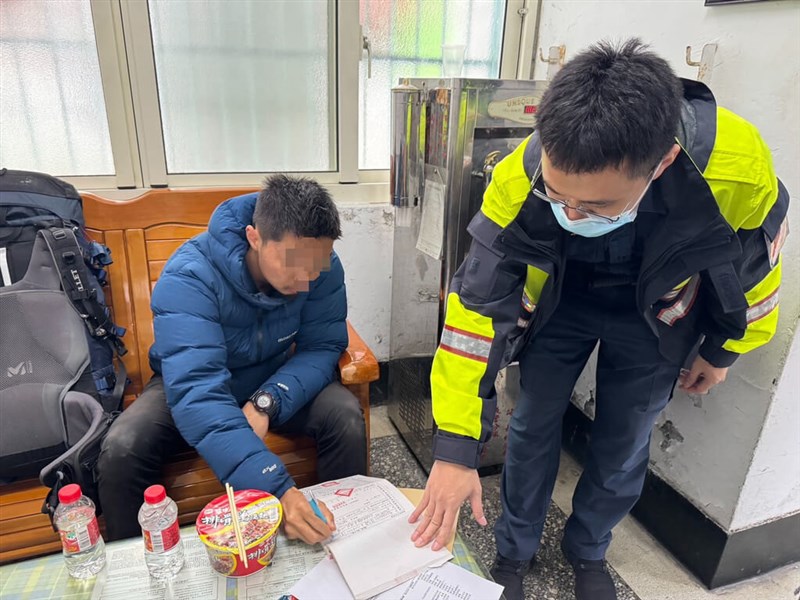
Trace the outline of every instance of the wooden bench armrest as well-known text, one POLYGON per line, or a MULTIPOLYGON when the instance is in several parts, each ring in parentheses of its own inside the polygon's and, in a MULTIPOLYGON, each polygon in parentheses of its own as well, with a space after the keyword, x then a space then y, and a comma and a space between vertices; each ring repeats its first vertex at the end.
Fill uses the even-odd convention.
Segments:
POLYGON ((342 384, 346 386, 369 383, 379 378, 379 365, 373 353, 348 321, 348 328, 349 342, 339 361, 339 367, 342 384))

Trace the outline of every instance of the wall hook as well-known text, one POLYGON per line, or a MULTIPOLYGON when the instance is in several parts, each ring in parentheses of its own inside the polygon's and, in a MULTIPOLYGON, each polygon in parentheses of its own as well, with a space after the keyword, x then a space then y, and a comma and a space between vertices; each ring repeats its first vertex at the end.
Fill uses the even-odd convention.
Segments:
POLYGON ((566 51, 566 45, 560 45, 558 46, 550 46, 548 53, 548 57, 545 57, 541 47, 539 49, 539 59, 548 65, 547 72, 547 80, 551 80, 560 69, 564 62, 566 51))
POLYGON ((697 80, 706 84, 710 84, 714 63, 715 54, 718 46, 716 43, 708 43, 703 46, 699 62, 692 60, 692 47, 687 45, 685 59, 687 65, 699 67, 698 70, 697 80))

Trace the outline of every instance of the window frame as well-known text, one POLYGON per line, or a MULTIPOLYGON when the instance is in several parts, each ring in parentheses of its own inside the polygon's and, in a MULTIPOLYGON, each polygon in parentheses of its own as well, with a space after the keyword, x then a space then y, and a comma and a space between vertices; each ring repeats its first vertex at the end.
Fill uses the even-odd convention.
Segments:
MULTIPOLYGON (((61 178, 81 189, 141 189, 171 187, 254 187, 259 185, 266 173, 227 173, 169 174, 167 168, 151 33, 148 1, 90 0, 115 170, 114 176, 67 176, 61 178)), ((336 195, 350 201, 376 202, 380 195, 375 186, 383 189, 389 180, 389 170, 358 170, 358 93, 360 82, 359 65, 367 56, 362 50, 362 35, 358 2, 351 0, 327 0, 332 50, 328 67, 334 87, 330 95, 331 160, 337 169, 327 172, 298 172, 340 192, 336 195), (348 188, 363 188, 363 193, 348 188)), ((535 41, 541 0, 507 0, 501 52, 500 77, 506 79, 529 78, 532 72, 535 41)))

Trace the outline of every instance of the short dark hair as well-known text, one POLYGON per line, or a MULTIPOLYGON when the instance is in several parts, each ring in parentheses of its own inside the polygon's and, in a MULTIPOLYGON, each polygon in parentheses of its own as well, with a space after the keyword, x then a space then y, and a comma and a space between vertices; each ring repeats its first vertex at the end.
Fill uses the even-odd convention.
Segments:
POLYGON ((287 234, 292 234, 298 237, 339 239, 341 235, 340 218, 335 204, 327 190, 317 182, 307 178, 290 177, 285 175, 273 175, 265 179, 257 200, 252 223, 264 240, 279 241, 287 234))
POLYGON ((679 123, 683 89, 680 81, 668 63, 652 51, 639 38, 632 38, 618 44, 603 40, 574 57, 557 74, 544 94, 537 112, 537 126, 543 148, 554 167, 567 173, 593 173, 609 168, 624 169, 630 178, 647 176, 674 143, 679 123))

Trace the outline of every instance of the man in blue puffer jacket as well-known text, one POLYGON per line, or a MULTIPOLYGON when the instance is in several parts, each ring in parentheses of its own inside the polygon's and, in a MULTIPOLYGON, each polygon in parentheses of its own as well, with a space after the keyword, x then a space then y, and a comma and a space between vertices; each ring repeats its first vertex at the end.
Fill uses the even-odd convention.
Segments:
POLYGON ((106 519, 108 540, 140 535, 137 514, 146 487, 160 481, 163 461, 189 443, 207 461, 219 479, 238 489, 260 489, 276 495, 283 504, 287 536, 315 543, 327 538, 335 528, 332 514, 322 505, 328 524, 317 517, 279 459, 262 441, 268 430, 305 433, 317 440, 319 477, 322 481, 366 472, 366 440, 363 416, 357 399, 335 379, 337 361, 348 344, 344 271, 332 245, 341 235, 338 211, 326 190, 312 180, 275 176, 268 178, 261 192, 233 198, 220 205, 213 214, 207 231, 184 244, 167 263, 152 295, 155 341, 149 353, 154 375, 137 400, 115 422, 104 442, 98 466, 100 497, 106 519))

